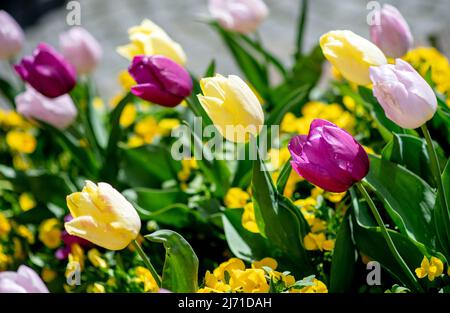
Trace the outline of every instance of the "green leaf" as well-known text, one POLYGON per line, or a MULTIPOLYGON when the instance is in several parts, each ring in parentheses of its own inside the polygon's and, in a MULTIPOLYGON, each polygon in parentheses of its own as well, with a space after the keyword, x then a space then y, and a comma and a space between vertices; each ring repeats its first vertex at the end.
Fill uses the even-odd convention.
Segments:
MULTIPOLYGON (((356 245, 360 251, 372 260, 379 262, 383 268, 389 272, 391 276, 395 278, 404 285, 414 290, 415 287, 406 276, 394 257, 391 253, 387 252, 389 249, 379 227, 377 226, 375 221, 371 214, 369 209, 365 202, 360 202, 357 197, 355 191, 351 189, 353 211, 352 215, 353 235, 356 245)), ((428 258, 433 254, 423 245, 410 239, 406 236, 392 230, 388 230, 396 248, 412 272, 418 267, 425 254, 428 258)))
POLYGON ((272 245, 277 247, 285 253, 297 266, 296 270, 305 274, 311 273, 311 264, 307 253, 303 245, 303 239, 309 230, 308 225, 300 211, 290 200, 277 193, 277 191, 265 166, 259 155, 254 162, 252 184, 252 190, 256 221, 261 235, 268 239, 272 245))
POLYGON ((295 55, 297 60, 298 59, 302 56, 303 41, 305 26, 308 10, 308 5, 309 1, 307 0, 301 0, 299 9, 299 13, 297 27, 296 48, 297 49, 295 55))
POLYGON ((340 226, 337 236, 331 264, 330 287, 330 292, 335 293, 343 293, 351 290, 355 270, 357 255, 353 241, 352 234, 352 229, 350 215, 348 211, 340 226))
MULTIPOLYGON (((394 134, 393 138, 385 147, 382 152, 382 157, 387 160, 406 167, 406 168, 425 180, 429 185, 434 187, 435 182, 432 174, 430 170, 430 160, 425 140, 414 136, 403 134, 394 134)), ((442 149, 437 144, 435 148, 442 168, 445 164, 445 155, 442 149)))
POLYGON ((176 293, 189 293, 196 292, 198 288, 198 259, 190 244, 179 234, 170 230, 160 230, 144 237, 153 242, 161 243, 165 246, 166 254, 162 277, 162 287, 176 293))
POLYGON ((319 80, 321 76, 323 67, 323 63, 325 59, 322 52, 321 47, 318 45, 313 48, 309 54, 303 56, 299 56, 294 66, 291 77, 288 82, 291 86, 302 86, 306 85, 315 86, 319 80))
MULTIPOLYGON (((446 220, 448 220, 448 214, 445 209, 440 205, 440 201, 437 200, 434 210, 434 218, 436 230, 439 239, 440 245, 447 260, 450 260, 450 231, 447 226, 446 220)), ((450 160, 449 158, 442 174, 442 181, 446 196, 448 202, 450 198, 450 160)), ((441 195, 437 194, 437 198, 441 195)))
POLYGON ((432 219, 432 212, 435 202, 435 195, 431 187, 418 176, 404 168, 394 163, 378 158, 374 156, 370 156, 370 169, 369 173, 366 177, 366 181, 375 192, 377 196, 383 203, 389 215, 401 233, 416 241, 420 242, 431 248, 436 247, 436 233, 435 235, 432 219))
POLYGON ((120 180, 132 187, 141 187, 160 188, 163 182, 177 178, 177 172, 181 169, 181 165, 172 158, 168 149, 161 145, 146 145, 136 148, 121 147, 122 157, 122 170, 119 174, 120 180))
POLYGON ((286 162, 282 168, 277 180, 277 190, 280 194, 284 194, 284 190, 288 180, 292 171, 291 158, 288 158, 290 159, 286 162))
POLYGON ((215 75, 216 71, 216 63, 214 59, 213 59, 209 65, 203 77, 207 78, 208 77, 213 77, 215 75))
POLYGON ((305 86, 301 86, 295 89, 287 96, 285 100, 280 102, 269 115, 266 123, 268 126, 275 125, 279 125, 283 118, 286 113, 291 111, 296 107, 300 108, 307 100, 308 95, 311 87, 309 84, 305 86))
POLYGON ((15 108, 15 96, 17 95, 17 91, 15 89, 9 82, 4 79, 0 78, 0 91, 10 103, 11 107, 14 108, 15 108))
POLYGON ((192 210, 188 208, 185 204, 187 201, 187 195, 181 191, 176 189, 168 190, 161 190, 145 188, 137 188, 133 189, 128 189, 122 192, 126 198, 135 204, 135 207, 143 221, 152 220, 162 224, 179 228, 187 226, 193 218, 192 210))

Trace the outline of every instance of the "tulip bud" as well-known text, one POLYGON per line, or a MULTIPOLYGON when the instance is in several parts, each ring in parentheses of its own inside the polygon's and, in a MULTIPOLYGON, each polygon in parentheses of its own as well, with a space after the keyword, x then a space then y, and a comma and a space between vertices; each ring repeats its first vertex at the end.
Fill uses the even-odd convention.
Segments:
POLYGON ((53 99, 45 97, 27 84, 26 91, 18 95, 15 100, 18 112, 27 118, 42 121, 59 129, 64 129, 73 123, 77 115, 77 110, 70 96, 66 94, 53 99))
POLYGON ((17 23, 6 11, 0 10, 0 59, 9 59, 20 52, 23 46, 24 40, 24 34, 21 28, 17 23))
POLYGON ((320 40, 320 44, 323 54, 332 65, 337 68, 342 75, 348 80, 357 84, 362 85, 370 84, 369 69, 370 66, 376 66, 386 64, 387 60, 383 53, 376 45, 348 30, 338 31, 331 31, 321 36, 320 40))
POLYGON ((308 181, 325 190, 332 192, 343 192, 347 190, 355 183, 361 180, 367 175, 369 168, 369 160, 367 154, 363 148, 349 133, 330 122, 316 118, 311 124, 308 135, 301 135, 293 137, 288 144, 288 148, 292 157, 291 165, 296 172, 308 181))
POLYGON ((209 10, 212 16, 216 19, 222 27, 228 30, 244 34, 254 32, 268 15, 268 8, 262 0, 209 0, 209 10))
POLYGON ((412 129, 417 128, 424 124, 433 117, 437 109, 437 99, 432 89, 419 73, 418 74, 410 64, 400 59, 396 59, 396 64, 370 68, 370 76, 373 83, 373 93, 384 110, 387 117, 395 123, 404 128, 412 129))
POLYGON ((93 71, 101 59, 102 53, 101 47, 97 41, 88 31, 81 27, 73 27, 68 31, 60 35, 60 45, 62 53, 65 57, 76 69, 78 74, 88 74, 93 71))
POLYGON ((76 83, 76 72, 74 67, 69 62, 65 60, 63 56, 50 46, 44 43, 40 43, 34 51, 32 56, 27 56, 22 59, 20 64, 14 66, 16 71, 24 81, 28 82, 32 87, 45 96, 51 98, 55 98, 67 93, 73 89, 76 83))
POLYGON ((411 49, 413 42, 413 38, 409 26, 399 11, 393 6, 385 4, 380 12, 380 25, 375 24, 371 25, 370 30, 371 39, 388 57, 397 58, 401 57, 407 53, 409 49, 411 49))
POLYGON ((24 265, 20 265, 17 272, 8 271, 0 272, 0 293, 50 293, 44 283, 36 272, 32 269, 24 265))
POLYGON ((146 18, 141 24, 130 28, 128 32, 129 34, 130 44, 118 47, 117 52, 124 57, 130 60, 139 55, 162 55, 171 59, 180 65, 184 65, 186 62, 186 56, 181 46, 170 38, 168 34, 161 28, 146 18))
POLYGON ((66 231, 71 235, 78 236, 106 249, 115 250, 121 250, 128 246, 132 240, 136 239, 139 233, 141 225, 140 219, 135 209, 130 202, 127 201, 124 196, 107 183, 100 183, 97 185, 88 180, 82 191, 73 193, 67 197, 67 204, 73 219, 65 224, 66 231))
POLYGON ((145 100, 167 107, 173 107, 182 102, 184 98, 188 97, 192 93, 193 83, 189 74, 184 68, 165 56, 135 56, 129 69, 130 74, 138 84, 131 88, 131 92, 135 95, 145 100))
POLYGON ((249 133, 256 137, 260 132, 264 123, 264 114, 260 103, 257 97, 248 85, 242 79, 235 75, 231 75, 226 78, 218 74, 214 77, 206 78, 201 79, 200 83, 203 95, 198 95, 198 99, 220 133, 228 140, 234 142, 247 142, 250 138, 249 133))

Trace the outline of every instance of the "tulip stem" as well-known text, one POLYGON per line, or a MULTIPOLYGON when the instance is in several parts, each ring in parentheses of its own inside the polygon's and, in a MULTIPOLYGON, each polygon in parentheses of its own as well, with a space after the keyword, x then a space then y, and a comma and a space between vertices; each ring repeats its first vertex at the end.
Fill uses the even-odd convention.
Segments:
POLYGON ((132 243, 138 253, 148 269, 149 269, 159 288, 161 288, 161 283, 162 285, 161 279, 158 274, 156 270, 138 242, 135 240, 133 240, 132 243))
POLYGON ((439 200, 442 208, 445 210, 447 218, 447 222, 450 218, 450 214, 445 192, 443 184, 441 175, 441 171, 436 152, 434 148, 430 133, 425 123, 420 127, 423 133, 427 143, 428 154, 429 154, 431 165, 431 169, 435 178, 435 182, 437 186, 439 200))
POLYGON ((422 291, 422 287, 421 286, 414 275, 411 271, 406 263, 401 256, 396 247, 379 213, 373 201, 369 195, 367 191, 360 181, 359 183, 356 184, 361 193, 366 200, 381 230, 381 232, 387 244, 389 249, 396 260, 409 280, 413 283, 417 290, 422 291))

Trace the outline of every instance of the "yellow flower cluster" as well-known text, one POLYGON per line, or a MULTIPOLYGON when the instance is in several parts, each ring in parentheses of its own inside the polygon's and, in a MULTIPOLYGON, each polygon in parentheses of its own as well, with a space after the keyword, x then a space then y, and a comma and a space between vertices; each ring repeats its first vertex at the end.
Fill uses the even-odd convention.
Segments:
POLYGON ((141 266, 137 266, 135 270, 136 277, 135 280, 138 283, 143 285, 144 291, 145 292, 150 292, 154 293, 159 291, 159 288, 156 281, 151 273, 147 268, 141 266))
POLYGON ((248 202, 251 198, 250 194, 242 189, 237 187, 232 187, 234 188, 230 188, 224 198, 224 203, 227 208, 232 209, 239 208, 243 208, 244 210, 242 217, 242 224, 244 228, 253 233, 260 233, 257 225, 256 220, 253 202, 248 202))
MULTIPOLYGON (((436 278, 440 277, 442 274, 444 269, 444 265, 442 261, 438 258, 436 257, 431 257, 429 260, 425 255, 424 257, 419 268, 416 268, 415 272, 417 277, 421 279, 426 277, 430 280, 428 281, 432 281, 436 278)), ((450 266, 448 270, 448 274, 450 277, 450 266)))
POLYGON ((11 225, 9 221, 6 216, 2 213, 0 211, 0 238, 4 238, 8 235, 11 230, 11 225))
POLYGON ((205 275, 204 283, 204 287, 198 290, 199 293, 220 293, 224 292, 231 293, 268 293, 271 285, 281 285, 283 291, 307 293, 308 292, 327 292, 327 288, 323 283, 316 279, 313 280, 313 285, 300 288, 294 286, 296 282, 295 277, 286 272, 282 272, 276 271, 278 265, 277 261, 271 258, 265 258, 259 261, 254 261, 249 269, 246 267, 243 261, 237 258, 232 258, 227 261, 220 264, 213 272, 207 271, 205 275))
POLYGON ((179 180, 184 183, 185 182, 188 180, 191 175, 191 172, 194 170, 198 169, 198 165, 196 160, 192 158, 188 158, 181 160, 182 169, 179 171, 177 175, 179 180))
POLYGON ((282 132, 290 133, 307 134, 309 131, 310 125, 313 120, 318 118, 327 120, 352 133, 356 122, 354 116, 337 103, 328 104, 317 101, 312 101, 304 105, 301 111, 302 116, 297 118, 293 113, 287 113, 284 117, 281 123, 280 128, 282 132))
POLYGON ((157 136, 165 136, 170 135, 172 129, 177 128, 180 124, 179 119, 170 118, 166 118, 162 119, 158 122, 155 118, 151 116, 147 116, 142 119, 135 124, 134 129, 134 133, 129 137, 128 142, 128 147, 134 148, 142 146, 146 144, 151 144, 157 136))
POLYGON ((438 91, 446 96, 446 103, 450 108, 450 64, 448 59, 436 49, 432 47, 418 47, 408 52, 403 58, 405 60, 413 66, 421 75, 425 77, 428 71, 431 69, 431 79, 435 85, 437 90, 438 91))
POLYGON ((61 242, 61 232, 60 223, 58 219, 54 218, 49 218, 51 219, 44 220, 41 224, 39 228, 39 240, 43 242, 45 246, 51 249, 54 249, 60 246, 61 242))

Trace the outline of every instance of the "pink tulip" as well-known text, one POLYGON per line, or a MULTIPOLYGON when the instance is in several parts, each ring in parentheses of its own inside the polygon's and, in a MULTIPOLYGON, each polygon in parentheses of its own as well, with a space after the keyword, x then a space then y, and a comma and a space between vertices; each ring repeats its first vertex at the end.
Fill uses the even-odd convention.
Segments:
POLYGON ((62 53, 65 57, 76 69, 79 75, 88 74, 93 71, 100 61, 102 54, 102 50, 100 45, 97 41, 88 31, 81 27, 73 27, 68 31, 60 35, 60 45, 62 53))
POLYGON ((222 27, 228 30, 240 33, 247 34, 255 31, 267 16, 268 14, 268 8, 262 0, 209 0, 209 10, 213 18, 217 19, 217 20, 222 27))
POLYGON ((380 25, 371 25, 370 30, 371 39, 388 57, 397 58, 401 57, 406 54, 413 44, 413 38, 409 27, 406 21, 401 14, 395 7, 385 4, 380 12, 380 25))
POLYGON ((21 265, 16 272, 10 271, 0 272, 0 293, 49 293, 49 291, 41 279, 34 270, 24 265, 21 265))
POLYGON ((415 69, 408 63, 400 59, 396 59, 396 65, 391 64, 370 68, 370 77, 373 84, 373 93, 384 110, 386 117, 398 125, 404 128, 411 129, 418 128, 433 117, 437 109, 437 99, 432 89, 429 85, 415 69))
POLYGON ((0 10, 0 59, 8 59, 12 57, 20 52, 23 46, 24 40, 24 36, 23 32, 21 28, 17 23, 6 11, 0 10))
POLYGON ((15 100, 16 102, 18 112, 27 118, 42 121, 59 129, 65 129, 74 121, 77 115, 77 110, 70 96, 66 94, 53 99, 45 97, 27 84, 26 91, 18 95, 15 100))

